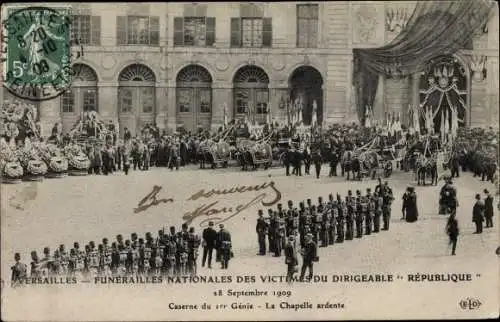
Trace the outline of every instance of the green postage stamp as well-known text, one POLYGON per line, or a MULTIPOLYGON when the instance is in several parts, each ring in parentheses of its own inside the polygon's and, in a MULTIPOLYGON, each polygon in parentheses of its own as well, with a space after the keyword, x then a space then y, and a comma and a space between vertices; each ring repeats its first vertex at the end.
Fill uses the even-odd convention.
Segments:
POLYGON ((52 99, 63 93, 71 84, 71 11, 69 7, 63 8, 35 7, 10 8, 2 15, 7 18, 2 21, 2 38, 3 84, 11 93, 21 98, 39 101, 52 99))

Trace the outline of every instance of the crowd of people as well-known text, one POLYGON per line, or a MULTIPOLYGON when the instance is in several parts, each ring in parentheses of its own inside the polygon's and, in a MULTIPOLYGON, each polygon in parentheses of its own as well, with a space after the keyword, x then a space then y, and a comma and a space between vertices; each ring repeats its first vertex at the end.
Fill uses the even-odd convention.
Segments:
POLYGON ((204 230, 202 238, 197 234, 194 227, 183 224, 180 231, 176 231, 175 227, 171 226, 169 231, 159 230, 155 238, 150 231, 146 233, 143 238, 134 232, 130 235, 130 239, 124 238, 122 234, 117 235, 114 241, 104 238, 98 245, 92 240, 82 247, 79 242, 75 242, 69 252, 64 244, 53 250, 48 247, 43 248, 43 257, 39 256, 36 250, 31 251, 31 262, 29 268, 22 261, 19 253, 15 254, 15 264, 12 268, 12 285, 17 286, 29 283, 50 283, 50 277, 61 277, 74 278, 75 281, 90 280, 94 278, 122 278, 142 276, 163 276, 167 277, 186 276, 192 276, 197 274, 198 255, 200 246, 204 248, 203 257, 203 267, 208 256, 208 267, 211 268, 212 252, 216 250, 216 261, 221 263, 221 269, 228 269, 228 263, 232 256, 231 234, 225 229, 223 224, 219 224, 219 231, 215 231, 213 222, 209 222, 209 226, 204 230))
POLYGON ((394 198, 392 190, 386 181, 383 185, 381 179, 373 192, 368 188, 365 195, 358 189, 355 196, 350 189, 344 199, 339 195, 330 194, 328 201, 324 202, 322 197, 318 197, 318 204, 313 204, 310 198, 305 202, 300 202, 298 208, 294 207, 293 201, 288 201, 288 208, 284 209, 281 204, 277 204, 277 209, 268 209, 268 217, 264 217, 264 212, 259 209, 256 231, 258 237, 259 255, 265 255, 268 251, 278 258, 284 253, 287 266, 287 277, 289 282, 293 281, 293 276, 297 271, 298 260, 297 249, 299 249, 303 259, 299 280, 304 281, 306 271, 309 270, 309 280, 313 275, 313 263, 319 260, 317 253, 317 246, 326 247, 341 243, 385 230, 389 230, 391 214, 391 205, 394 198))

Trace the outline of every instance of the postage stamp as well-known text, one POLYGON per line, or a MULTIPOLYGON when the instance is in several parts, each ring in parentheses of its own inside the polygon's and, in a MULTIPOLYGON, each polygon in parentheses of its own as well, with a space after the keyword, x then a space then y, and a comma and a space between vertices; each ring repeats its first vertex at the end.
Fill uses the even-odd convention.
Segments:
POLYGON ((53 99, 64 92, 71 84, 71 44, 70 39, 71 17, 69 8, 29 7, 23 8, 13 8, 7 10, 7 18, 2 23, 3 35, 2 39, 3 71, 4 86, 14 95, 21 98, 40 101, 53 99))

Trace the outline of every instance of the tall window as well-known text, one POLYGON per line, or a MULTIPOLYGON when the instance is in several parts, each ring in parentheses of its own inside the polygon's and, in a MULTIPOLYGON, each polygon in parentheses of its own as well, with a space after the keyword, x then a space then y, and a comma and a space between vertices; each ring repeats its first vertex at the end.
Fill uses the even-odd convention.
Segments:
POLYGON ((212 46, 215 42, 215 27, 216 25, 214 17, 176 17, 174 20, 174 46, 199 46, 197 47, 212 46))
POLYGON ((117 16, 117 41, 118 45, 148 45, 152 46, 159 45, 159 17, 153 16, 117 16))
POLYGON ((272 18, 261 18, 243 17, 241 18, 231 18, 231 46, 234 47, 272 47, 272 18))
POLYGON ((302 5, 297 5, 297 47, 308 48, 317 47, 318 31, 318 4, 304 4, 302 5))
POLYGON ((119 111, 122 114, 153 114, 155 109, 155 76, 149 68, 143 65, 136 64, 127 67, 119 74, 119 93, 118 91, 119 111))
POLYGON ((101 16, 79 15, 72 15, 72 37, 73 43, 76 43, 84 45, 100 45, 101 31, 101 16))
POLYGON ((75 73, 72 82, 71 89, 63 93, 61 97, 61 108, 63 113, 73 113, 78 114, 84 111, 98 111, 98 97, 97 76, 94 70, 88 66, 83 64, 76 64, 72 66, 75 73))

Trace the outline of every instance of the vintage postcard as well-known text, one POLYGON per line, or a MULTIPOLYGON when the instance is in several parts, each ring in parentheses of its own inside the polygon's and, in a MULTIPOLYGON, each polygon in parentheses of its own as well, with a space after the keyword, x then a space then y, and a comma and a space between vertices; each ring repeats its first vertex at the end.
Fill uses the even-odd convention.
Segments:
POLYGON ((499 316, 499 111, 499 13, 496 1, 334 1, 266 2, 14 3, 2 4, 0 121, 1 265, 1 319, 7 321, 147 321, 439 319, 495 318, 499 316))

